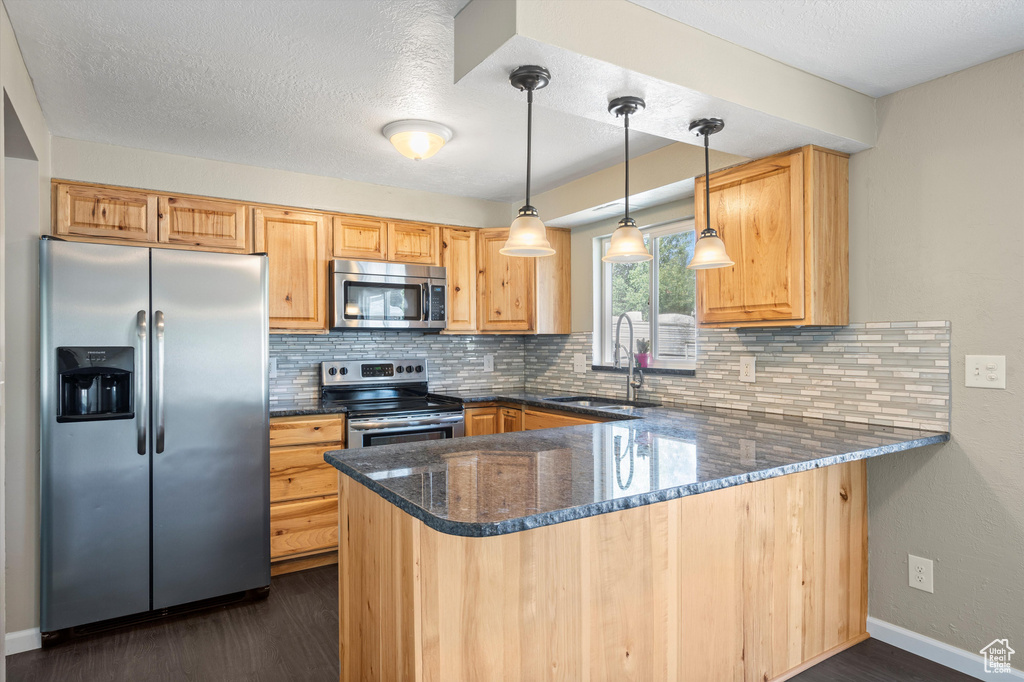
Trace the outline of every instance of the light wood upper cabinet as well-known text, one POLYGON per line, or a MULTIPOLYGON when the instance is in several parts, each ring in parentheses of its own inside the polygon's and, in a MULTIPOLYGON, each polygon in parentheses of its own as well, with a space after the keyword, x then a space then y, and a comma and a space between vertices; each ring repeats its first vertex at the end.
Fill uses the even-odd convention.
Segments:
MULTIPOLYGON (((717 172, 711 175, 710 197, 711 225, 718 233, 735 265, 728 268, 701 270, 697 273, 697 313, 699 325, 710 327, 821 325, 848 324, 848 155, 810 146, 717 172)), ((704 178, 696 178, 695 222, 698 232, 705 223, 704 178)))
POLYGON ((55 208, 54 227, 57 236, 109 239, 134 242, 157 242, 157 196, 143 191, 120 188, 58 184, 54 186, 55 208))
POLYGON ((478 301, 477 312, 479 330, 484 331, 532 331, 534 322, 534 298, 535 258, 509 257, 498 253, 508 238, 509 228, 481 229, 478 234, 478 266, 477 291, 478 301))
POLYGON ((536 263, 536 307, 535 330, 537 334, 571 334, 571 233, 569 229, 548 227, 546 232, 549 242, 556 252, 554 255, 535 259, 536 263))
POLYGON ((338 259, 367 260, 386 260, 388 253, 388 223, 384 220, 344 216, 333 216, 333 258, 338 259))
POLYGON ((434 225, 400 222, 389 222, 387 229, 387 261, 432 265, 436 265, 440 262, 439 253, 439 228, 434 225))
POLYGON ((327 331, 327 301, 326 288, 328 283, 326 223, 327 218, 321 214, 266 208, 255 208, 253 222, 256 252, 266 252, 269 259, 269 301, 271 330, 284 331, 327 331))
POLYGON ((158 241, 174 246, 244 253, 248 251, 248 240, 246 230, 245 205, 234 202, 167 196, 158 196, 158 241))
POLYGON ((447 329, 453 331, 475 331, 477 327, 476 305, 477 249, 477 229, 446 227, 442 229, 441 248, 441 263, 446 269, 448 296, 447 310, 448 314, 447 329))

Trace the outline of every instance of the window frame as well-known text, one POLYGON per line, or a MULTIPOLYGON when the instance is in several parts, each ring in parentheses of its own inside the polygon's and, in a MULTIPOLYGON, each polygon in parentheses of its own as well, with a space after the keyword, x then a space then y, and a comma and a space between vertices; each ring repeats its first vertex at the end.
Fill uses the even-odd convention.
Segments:
MULTIPOLYGON (((649 369, 686 370, 696 370, 697 350, 695 333, 693 358, 684 360, 658 360, 659 342, 658 323, 659 305, 659 237, 686 232, 695 232, 695 221, 692 217, 649 225, 639 228, 644 237, 648 238, 652 255, 649 300, 649 310, 651 342, 651 351, 656 363, 649 369)), ((595 263, 600 265, 599 279, 600 285, 595 293, 595 327, 598 331, 593 336, 593 365, 609 367, 614 365, 613 349, 612 290, 612 265, 600 259, 606 252, 611 238, 610 234, 595 238, 595 263)))

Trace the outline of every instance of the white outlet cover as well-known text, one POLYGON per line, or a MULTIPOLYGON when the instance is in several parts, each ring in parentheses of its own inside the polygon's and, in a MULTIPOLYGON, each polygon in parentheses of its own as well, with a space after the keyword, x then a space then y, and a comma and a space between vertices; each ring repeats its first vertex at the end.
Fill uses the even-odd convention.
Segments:
POLYGON ((486 354, 484 357, 484 372, 494 372, 494 354, 486 354))
POLYGON ((573 356, 573 369, 574 373, 585 373, 587 369, 586 364, 586 355, 582 353, 575 353, 573 356))
POLYGON ((275 357, 269 359, 269 378, 272 379, 277 378, 278 371, 277 362, 277 358, 275 357))
POLYGON ((932 560, 908 554, 908 578, 910 587, 929 593, 934 593, 934 583, 933 562, 932 560))
POLYGON ((995 389, 1006 389, 1006 363, 1005 356, 973 355, 967 355, 965 363, 965 386, 970 387, 975 387, 995 389))
POLYGON ((747 383, 754 383, 756 380, 756 369, 755 365, 756 361, 756 357, 752 356, 744 356, 740 358, 740 372, 739 381, 747 383))

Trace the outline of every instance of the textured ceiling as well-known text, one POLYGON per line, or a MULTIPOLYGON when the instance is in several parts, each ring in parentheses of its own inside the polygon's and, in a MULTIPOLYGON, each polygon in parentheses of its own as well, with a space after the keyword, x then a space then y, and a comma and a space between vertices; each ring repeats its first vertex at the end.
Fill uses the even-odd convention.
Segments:
POLYGON ((635 3, 726 40, 805 71, 866 94, 878 97, 1024 49, 1024 0, 630 0, 635 3))
MULTIPOLYGON (((480 92, 453 84, 453 17, 468 0, 247 0, 149 2, 119 0, 4 0, 51 132, 59 136, 416 189, 511 202, 522 200, 525 159, 525 98, 511 89, 501 98, 481 97, 480 92), (379 132, 386 123, 401 118, 424 118, 444 123, 455 131, 454 139, 432 159, 416 163, 399 155, 379 132)), ((588 120, 542 107, 547 90, 536 95, 534 130, 534 186, 537 193, 621 161, 621 129, 617 123, 588 120)), ((638 133, 631 136, 631 152, 642 155, 671 141, 638 133)))

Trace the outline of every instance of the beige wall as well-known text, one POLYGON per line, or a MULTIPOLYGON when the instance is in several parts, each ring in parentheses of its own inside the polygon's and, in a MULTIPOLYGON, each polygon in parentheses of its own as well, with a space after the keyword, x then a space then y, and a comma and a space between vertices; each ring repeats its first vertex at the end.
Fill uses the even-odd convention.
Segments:
MULTIPOLYGON (((38 422, 36 401, 31 397, 37 394, 38 343, 36 259, 34 253, 26 255, 25 244, 33 244, 49 221, 48 185, 49 181, 50 136, 5 9, 0 14, 0 85, 9 98, 39 163, 0 158, 0 241, 3 245, 0 305, 0 354, 5 370, 3 413, 3 488, 5 575, 4 632, 13 632, 38 626, 38 422), (7 195, 8 186, 16 195, 7 195)), ((0 146, 4 136, 0 125, 0 146)))
POLYGON ((313 209, 327 210, 479 227, 509 224, 515 216, 516 207, 503 203, 372 184, 117 146, 58 137, 54 137, 52 148, 53 177, 277 204, 313 209))
MULTIPOLYGON (((571 282, 572 332, 593 331, 594 321, 595 256, 594 239, 612 234, 622 216, 573 229, 571 240, 571 282)), ((631 214, 640 227, 669 222, 693 217, 693 199, 689 198, 637 212, 631 214)))
POLYGON ((879 99, 877 147, 851 157, 851 215, 850 234, 851 320, 952 320, 952 441, 946 445, 870 460, 870 615, 975 653, 995 637, 1010 637, 1019 652, 1024 638, 1024 56, 1022 52, 879 99), (1007 355, 1007 390, 964 388, 964 354, 1007 355), (907 553, 935 559, 935 594, 908 588, 907 553))

